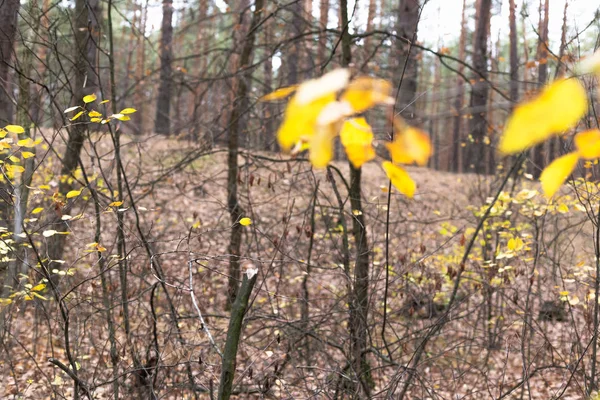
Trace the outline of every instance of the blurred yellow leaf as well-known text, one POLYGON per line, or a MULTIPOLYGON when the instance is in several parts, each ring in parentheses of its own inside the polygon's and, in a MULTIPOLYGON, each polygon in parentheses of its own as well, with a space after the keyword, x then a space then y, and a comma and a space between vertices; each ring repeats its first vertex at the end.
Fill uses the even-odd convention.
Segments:
POLYGON ((288 153, 295 144, 303 139, 307 141, 313 136, 317 119, 324 107, 335 100, 335 95, 333 93, 317 99, 305 105, 300 105, 294 96, 289 102, 286 108, 284 119, 280 127, 277 135, 279 144, 284 151, 288 153))
POLYGON ((294 97, 299 105, 306 105, 320 98, 334 94, 345 88, 348 84, 350 76, 350 71, 347 69, 337 69, 325 74, 319 78, 309 80, 299 85, 294 97))
POLYGON ((136 112, 137 112, 137 110, 133 108, 126 108, 122 110, 121 109, 120 113, 125 115, 132 114, 136 112))
POLYGON ((40 207, 38 207, 32 210, 32 214, 38 214, 44 210, 44 208, 40 207))
POLYGON ((95 111, 91 111, 88 113, 89 117, 100 117, 103 115, 99 112, 95 111))
POLYGON ((546 197, 551 198, 566 180, 574 169, 579 159, 578 153, 573 152, 556 159, 542 171, 540 178, 541 184, 546 197))
POLYGON ((405 195, 410 198, 413 197, 416 190, 416 184, 409 175, 403 168, 399 167, 388 161, 384 161, 382 165, 388 177, 396 189, 401 193, 405 195))
POLYGON ((12 155, 7 158, 14 163, 19 163, 20 161, 19 157, 12 155))
POLYGON ((27 159, 35 156, 35 154, 31 152, 26 151, 22 151, 24 152, 21 152, 21 156, 22 155, 24 159, 27 159))
POLYGON ((114 201, 116 202, 112 202, 107 206, 112 207, 118 207, 122 205, 123 203, 123 201, 114 201))
POLYGON ((58 233, 56 230, 47 230, 42 232, 42 235, 47 238, 52 236, 58 233))
POLYGON ((360 113, 378 104, 393 104, 394 100, 391 96, 392 87, 388 81, 369 77, 358 77, 352 81, 344 92, 341 97, 341 101, 345 101, 349 103, 355 113, 360 113))
POLYGON ((355 168, 359 168, 366 162, 375 158, 375 152, 372 146, 373 136, 372 130, 365 118, 361 117, 359 118, 353 118, 348 120, 343 123, 340 133, 341 142, 345 149, 349 160, 355 168))
POLYGON ((80 111, 71 118, 70 117, 70 121, 74 121, 76 120, 84 114, 84 111, 80 111))
POLYGON ((5 130, 11 133, 20 134, 25 132, 24 128, 18 125, 8 125, 4 127, 5 130))
POLYGON ((260 101, 269 101, 278 100, 284 98, 288 96, 297 90, 298 86, 299 85, 294 85, 292 86, 280 88, 266 95, 262 96, 259 100, 260 101))
POLYGON ((35 142, 30 138, 26 138, 26 139, 19 140, 17 143, 17 145, 22 147, 26 147, 30 148, 35 146, 35 142))
POLYGON ((246 217, 242 218, 241 218, 239 222, 241 226, 248 226, 252 224, 252 220, 250 218, 246 217))
POLYGON ((406 126, 397 132, 393 142, 385 144, 390 153, 393 162, 397 164, 411 164, 414 162, 421 166, 426 165, 432 153, 432 148, 429 136, 425 132, 410 126, 406 126))
POLYGON ((100 104, 104 104, 110 102, 110 100, 102 100, 102 101, 98 103, 100 104))
POLYGON ((81 190, 71 190, 66 194, 66 198, 73 198, 79 196, 81 194, 81 190))
POLYGON ((334 146, 333 141, 336 134, 333 124, 317 126, 314 134, 309 141, 309 159, 314 168, 325 168, 333 157, 333 148, 334 146))
POLYGON ((102 118, 96 117, 93 118, 92 119, 91 117, 90 122, 97 123, 102 121, 102 118))
POLYGON ((83 97, 83 102, 87 104, 88 103, 90 103, 96 100, 97 98, 95 94, 91 94, 83 97))
POLYGON ((588 159, 594 159, 600 157, 600 130, 596 129, 591 129, 579 133, 575 135, 574 139, 574 143, 577 149, 578 153, 581 158, 588 159))
POLYGON ((558 79, 541 92, 539 96, 528 102, 517 106, 507 123, 499 144, 499 151, 504 154, 512 154, 517 153, 542 142, 554 134, 559 134, 575 126, 587 110, 587 97, 585 89, 577 79, 558 79))
POLYGON ((507 246, 509 250, 513 251, 517 251, 521 250, 524 246, 524 242, 521 238, 515 237, 517 238, 512 238, 508 240, 507 246))
POLYGON ((37 291, 41 291, 45 289, 46 288, 46 284, 42 283, 39 284, 31 288, 30 290, 35 292, 37 291))

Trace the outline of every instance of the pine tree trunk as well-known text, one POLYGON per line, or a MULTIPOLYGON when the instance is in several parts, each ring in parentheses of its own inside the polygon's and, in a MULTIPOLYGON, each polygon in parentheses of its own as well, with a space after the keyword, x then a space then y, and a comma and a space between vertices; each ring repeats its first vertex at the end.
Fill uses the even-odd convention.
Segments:
MULTIPOLYGON (((462 137, 461 133, 463 125, 464 115, 462 114, 464 105, 464 83, 461 75, 464 75, 464 65, 460 64, 458 67, 459 76, 457 78, 457 92, 454 104, 454 108, 456 113, 453 123, 452 146, 452 153, 450 161, 451 165, 451 170, 454 172, 458 172, 462 171, 461 159, 462 145, 461 147, 462 137)), ((467 34, 466 17, 466 0, 463 1, 461 24, 461 29, 459 41, 459 59, 464 61, 466 56, 466 38, 467 34)))
POLYGON ((161 134, 169 134, 171 129, 170 116, 170 110, 172 86, 172 53, 173 31, 172 21, 173 13, 173 0, 163 0, 163 16, 161 28, 160 53, 160 78, 156 111, 155 132, 161 134))
POLYGON ((419 0, 400 0, 397 31, 398 38, 396 40, 396 70, 394 74, 394 85, 399 91, 397 98, 397 108, 405 119, 412 120, 416 118, 415 114, 416 110, 414 103, 417 89, 418 71, 417 49, 410 45, 417 37, 417 26, 419 17, 420 7, 419 0))
POLYGON ((489 25, 491 16, 491 0, 479 0, 479 6, 477 11, 478 17, 476 26, 474 47, 473 52, 473 68, 479 73, 474 76, 475 82, 472 87, 470 106, 472 114, 472 118, 469 125, 469 132, 474 142, 468 144, 468 154, 465 160, 466 164, 466 171, 481 173, 485 172, 485 158, 486 148, 485 139, 487 131, 486 110, 489 89, 487 81, 488 75, 488 70, 487 66, 489 25))
MULTIPOLYGON (((539 37, 537 51, 537 60, 539 64, 538 73, 538 86, 540 91, 546 83, 548 74, 548 65, 547 63, 548 51, 547 47, 548 43, 548 26, 549 0, 545 0, 545 4, 542 4, 542 0, 540 0, 540 8, 539 37)), ((545 143, 542 143, 534 148, 534 158, 533 175, 537 180, 546 164, 546 158, 545 143)))
POLYGON ((318 48, 317 55, 318 65, 322 73, 325 66, 325 62, 327 61, 327 37, 326 30, 328 22, 329 4, 329 0, 320 0, 320 8, 319 29, 318 48))

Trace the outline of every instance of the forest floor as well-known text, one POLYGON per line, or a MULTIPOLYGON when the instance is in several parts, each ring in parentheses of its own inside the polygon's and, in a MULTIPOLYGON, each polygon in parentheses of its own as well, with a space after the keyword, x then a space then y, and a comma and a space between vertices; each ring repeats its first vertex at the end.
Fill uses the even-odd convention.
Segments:
MULTIPOLYGON (((537 185, 527 180, 507 186, 515 216, 508 226, 499 214, 492 218, 466 265, 458 301, 441 333, 429 342, 407 399, 584 398, 591 333, 589 290, 593 281, 591 227, 585 212, 565 203, 574 213, 548 212, 538 215, 524 211, 532 198, 544 200, 532 191, 537 185), (541 303, 570 295, 565 322, 538 320, 541 303), (524 248, 505 252, 507 235, 523 238, 524 248), (509 255, 486 264, 491 254, 509 255), (542 246, 534 254, 535 231, 542 246)), ((209 393, 218 384, 220 360, 201 328, 189 294, 190 272, 201 311, 218 346, 223 347, 228 321, 226 303, 230 220, 226 205, 226 150, 196 151, 188 141, 155 137, 123 141, 123 157, 141 226, 138 231, 130 198, 118 207, 110 206, 110 189, 102 199, 102 244, 108 264, 107 283, 117 333, 119 372, 134 369, 133 354, 147 363, 157 343, 161 366, 154 385, 160 398, 193 398, 185 388, 188 364, 198 387, 209 393), (116 242, 116 213, 125 213, 128 273, 127 291, 123 291, 116 242), (148 242, 162 270, 178 320, 175 328, 166 299, 144 248, 144 241, 148 242), (124 296, 129 306, 130 333, 126 335, 122 304, 124 296)), ((239 351, 235 386, 240 398, 333 398, 344 389, 349 337, 347 331, 347 291, 353 280, 344 267, 344 225, 351 226, 352 214, 342 178, 333 170, 333 180, 323 171, 313 171, 305 160, 289 160, 275 153, 241 151, 238 182, 241 203, 252 224, 244 229, 242 252, 245 266, 258 266, 259 274, 239 351), (334 187, 339 191, 344 209, 342 218, 334 187), (308 303, 308 320, 302 312, 308 303)), ((407 378, 402 367, 409 363, 425 332, 436 323, 450 297, 465 245, 478 221, 474 215, 500 185, 500 179, 442 172, 424 168, 406 168, 417 184, 417 193, 411 201, 391 190, 388 277, 386 282, 386 230, 388 182, 378 163, 363 166, 363 207, 371 252, 369 319, 374 398, 385 398, 390 382, 407 378), (384 293, 388 286, 385 335, 382 331, 384 293)), ((80 376, 94 388, 95 398, 112 398, 114 391, 107 324, 97 260, 89 245, 94 242, 94 211, 91 199, 77 198, 74 210, 84 215, 72 222, 63 271, 73 271, 63 277, 62 286, 73 289, 65 299, 70 311, 71 350, 78 361, 80 376)), ((65 362, 63 324, 54 301, 15 301, 10 307, 10 334, 4 337, 0 384, 2 399, 72 398, 71 378, 46 361, 50 356, 65 362)), ((107 137, 99 138, 95 151, 87 145, 85 157, 96 154, 95 163, 85 163, 108 187, 115 182, 114 156, 107 137)), ((121 387, 121 398, 135 398, 138 384, 131 373, 131 387, 121 387)), ((33 206, 49 206, 49 196, 40 193, 32 198, 33 206)), ((348 164, 334 161, 333 166, 348 180, 348 164)), ((351 262, 354 258, 354 245, 350 234, 351 262)), ((44 160, 50 170, 56 168, 49 158, 44 160)))

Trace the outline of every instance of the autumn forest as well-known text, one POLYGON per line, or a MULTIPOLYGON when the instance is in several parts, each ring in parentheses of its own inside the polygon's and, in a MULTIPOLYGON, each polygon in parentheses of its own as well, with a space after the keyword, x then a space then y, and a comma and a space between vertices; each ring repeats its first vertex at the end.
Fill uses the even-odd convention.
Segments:
POLYGON ((0 0, 0 399, 431 399, 600 399, 600 118, 597 113, 600 72, 600 6, 585 0, 0 0))

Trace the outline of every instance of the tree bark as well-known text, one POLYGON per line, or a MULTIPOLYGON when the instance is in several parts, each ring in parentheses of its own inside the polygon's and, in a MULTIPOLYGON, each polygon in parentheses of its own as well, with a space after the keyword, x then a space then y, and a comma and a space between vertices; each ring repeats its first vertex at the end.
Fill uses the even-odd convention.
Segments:
MULTIPOLYGON (((11 61, 14 51, 14 47, 17 25, 17 17, 20 4, 19 0, 4 0, 0 2, 0 19, 1 23, 0 30, 0 128, 12 122, 13 116, 12 89, 9 83, 11 65, 11 61)), ((3 180, 6 178, 0 178, 0 227, 7 227, 10 213, 12 191, 10 183, 3 180)), ((8 155, 8 151, 0 151, 0 160, 4 160, 8 155)))
MULTIPOLYGON (((228 157, 228 172, 227 201, 232 227, 228 252, 229 254, 228 302, 226 308, 236 299, 240 277, 240 264, 242 231, 243 227, 238 222, 245 212, 239 203, 237 191, 237 183, 239 170, 238 163, 240 125, 240 118, 242 117, 250 88, 251 76, 251 71, 245 69, 249 65, 256 35, 256 28, 260 22, 264 6, 264 0, 256 0, 252 20, 243 42, 242 52, 239 58, 238 71, 243 71, 241 77, 237 78, 235 96, 229 120, 228 157)), ((242 12, 246 11, 245 7, 242 12)))
POLYGON ((416 117, 416 109, 414 103, 417 90, 418 64, 417 56, 419 52, 414 48, 410 44, 417 39, 417 27, 419 18, 420 6, 419 0, 399 0, 397 35, 400 37, 396 39, 396 71, 394 75, 394 85, 398 89, 397 100, 397 108, 405 119, 413 121, 416 117))
POLYGON ((163 0, 162 6, 163 8, 163 16, 161 28, 160 55, 160 78, 156 111, 155 132, 161 134, 169 134, 171 129, 170 118, 170 109, 172 85, 172 53, 173 31, 172 21, 173 11, 173 0, 163 0))
MULTIPOLYGON (((462 75, 464 75, 464 64, 459 64, 458 69, 459 75, 457 78, 457 93, 454 104, 455 114, 453 123, 452 146, 452 155, 450 161, 452 172, 459 172, 462 170, 461 165, 461 159, 460 155, 462 151, 461 143, 462 141, 461 129, 463 125, 463 119, 462 110, 464 106, 464 83, 462 75)), ((461 29, 459 41, 459 59, 464 61, 466 56, 466 37, 467 33, 466 18, 466 0, 463 0, 461 24, 461 29)))
POLYGON ((318 45, 317 56, 318 64, 321 72, 323 72, 327 58, 327 37, 326 30, 328 22, 329 6, 329 0, 320 0, 320 7, 319 30, 318 45))
POLYGON ((485 172, 485 161, 486 147, 485 140, 488 126, 485 115, 489 89, 487 81, 488 77, 487 60, 489 27, 491 15, 491 0, 479 0, 479 4, 477 12, 478 16, 475 34, 475 40, 473 52, 473 67, 478 73, 474 78, 475 82, 472 87, 470 103, 470 107, 472 111, 472 118, 469 125, 470 134, 472 137, 473 142, 469 144, 468 155, 465 160, 465 171, 481 173, 485 172))
MULTIPOLYGON (((221 374, 218 395, 218 400, 227 400, 231 397, 234 378, 235 374, 237 353, 241 335, 243 321, 248 305, 251 293, 257 279, 257 270, 252 270, 244 274, 242 283, 239 294, 232 307, 231 315, 227 332, 227 337, 225 347, 223 354, 221 374)), ((257 0, 257 3, 262 2, 262 0, 257 0)))
MULTIPOLYGON (((96 68, 97 46, 99 35, 99 23, 97 17, 102 15, 99 0, 77 0, 75 4, 75 32, 76 50, 74 56, 76 61, 75 70, 75 80, 74 97, 76 102, 80 105, 84 96, 98 91, 98 78, 96 68)), ((69 177, 75 171, 79 164, 81 150, 83 146, 87 128, 85 124, 74 124, 69 131, 69 136, 62 162, 61 175, 69 177)), ((50 261, 62 259, 66 235, 58 234, 48 238, 48 257, 50 261)), ((63 233, 69 228, 64 221, 57 217, 51 224, 53 229, 63 233)), ((72 187, 67 178, 59 183, 59 193, 65 195, 72 187)))
MULTIPOLYGON (((544 3, 540 0, 540 8, 539 35, 537 51, 537 60, 539 64, 538 71, 538 86, 540 91, 546 83, 548 75, 548 65, 547 63, 548 51, 547 47, 548 43, 548 26, 549 0, 545 0, 544 3)), ((542 170, 546 164, 546 158, 545 143, 537 145, 533 150, 534 156, 533 175, 535 179, 539 178, 542 170)))
MULTIPOLYGON (((370 368, 367 358, 368 340, 368 323, 369 281, 369 267, 370 251, 368 243, 367 232, 362 207, 361 168, 355 168, 349 162, 350 174, 350 188, 349 195, 353 218, 353 235, 356 248, 356 258, 354 268, 354 281, 353 293, 350 293, 349 308, 349 329, 351 338, 350 351, 352 368, 357 377, 365 397, 370 397, 371 390, 373 385, 370 368)), ((341 44, 342 48, 342 67, 348 67, 351 62, 351 39, 348 29, 349 22, 348 17, 347 0, 341 0, 340 7, 342 30, 341 44)))

